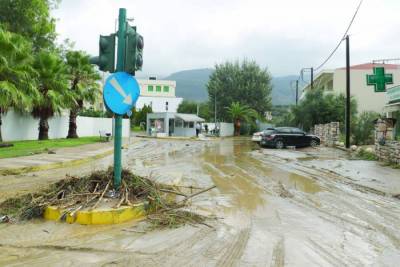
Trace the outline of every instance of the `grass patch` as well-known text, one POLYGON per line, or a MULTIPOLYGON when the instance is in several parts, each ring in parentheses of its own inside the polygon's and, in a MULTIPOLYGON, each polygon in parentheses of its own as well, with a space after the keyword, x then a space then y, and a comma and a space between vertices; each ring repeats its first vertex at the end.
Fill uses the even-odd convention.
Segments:
POLYGON ((141 132, 146 131, 140 128, 142 127, 139 126, 132 126, 131 129, 133 132, 141 132))
MULTIPOLYGON (((98 171, 83 177, 70 177, 52 184, 47 188, 36 193, 26 194, 18 197, 10 198, 0 204, 0 215, 6 215, 13 221, 23 221, 42 217, 46 206, 56 206, 62 208, 66 213, 74 213, 79 210, 96 208, 107 196, 110 191, 115 192, 112 181, 113 179, 113 168, 103 171, 98 171)), ((154 182, 150 179, 134 175, 129 170, 122 170, 122 183, 118 195, 115 199, 118 203, 115 208, 122 206, 134 206, 136 204, 144 202, 151 228, 177 227, 186 224, 197 224, 199 223, 210 226, 203 222, 208 218, 188 211, 182 210, 187 204, 189 199, 213 188, 204 189, 193 194, 188 194, 175 187, 154 182), (178 201, 176 196, 184 197, 178 201)), ((186 188, 190 193, 193 188, 186 188)))
POLYGON ((71 147, 77 146, 99 142, 101 141, 99 137, 82 137, 75 139, 61 139, 41 140, 43 141, 35 140, 8 142, 13 144, 13 146, 9 147, 0 148, 0 158, 9 158, 16 157, 25 156, 43 153, 47 153, 50 150, 58 148, 71 147))

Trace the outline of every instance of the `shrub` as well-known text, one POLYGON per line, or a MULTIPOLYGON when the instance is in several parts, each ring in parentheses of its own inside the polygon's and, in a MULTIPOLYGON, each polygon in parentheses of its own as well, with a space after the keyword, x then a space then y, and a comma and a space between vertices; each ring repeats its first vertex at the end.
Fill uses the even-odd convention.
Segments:
POLYGON ((365 160, 373 161, 378 160, 378 158, 375 154, 374 152, 370 152, 362 148, 358 150, 356 155, 357 157, 357 158, 365 160))
POLYGON ((353 142, 356 145, 365 145, 374 144, 374 120, 379 117, 379 113, 368 111, 370 112, 362 112, 354 121, 352 132, 353 142))
POLYGON ((108 111, 103 111, 91 109, 83 109, 85 110, 81 110, 78 114, 79 116, 90 117, 110 118, 112 117, 112 113, 108 111))

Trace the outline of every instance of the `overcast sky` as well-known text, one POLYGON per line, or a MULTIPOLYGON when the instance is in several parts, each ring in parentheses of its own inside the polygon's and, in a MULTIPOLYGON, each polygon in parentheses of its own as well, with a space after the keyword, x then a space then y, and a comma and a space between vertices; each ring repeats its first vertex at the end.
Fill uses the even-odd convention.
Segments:
MULTIPOLYGON (((75 48, 86 51, 93 55, 98 55, 98 39, 100 34, 108 34, 113 33, 120 6, 127 9, 128 17, 134 18, 134 22, 145 41, 143 75, 165 75, 182 70, 200 68, 212 68, 216 63, 245 58, 254 60, 263 67, 267 67, 274 76, 297 74, 302 67, 317 66, 326 58, 342 36, 360 0, 181 0, 63 0, 58 9, 52 13, 57 19, 57 30, 60 40, 68 38, 75 42, 75 48)), ((351 36, 352 64, 369 62, 375 59, 400 57, 400 26, 398 22, 398 15, 400 8, 400 0, 365 0, 350 32, 351 36)), ((326 68, 344 67, 344 42, 335 57, 327 64, 326 68)))

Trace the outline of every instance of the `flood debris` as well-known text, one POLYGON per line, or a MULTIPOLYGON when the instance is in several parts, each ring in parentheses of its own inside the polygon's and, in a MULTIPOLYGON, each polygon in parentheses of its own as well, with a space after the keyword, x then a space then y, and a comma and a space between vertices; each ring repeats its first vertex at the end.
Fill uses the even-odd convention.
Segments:
POLYGON ((1 222, 9 222, 11 218, 17 221, 23 221, 42 217, 46 206, 56 206, 66 211, 60 220, 65 219, 67 213, 72 215, 81 210, 86 209, 90 210, 99 207, 101 203, 111 198, 116 202, 112 207, 117 208, 124 206, 135 206, 145 203, 145 207, 148 215, 148 219, 153 228, 162 227, 177 227, 184 224, 204 224, 208 217, 184 210, 191 198, 215 188, 215 185, 205 189, 196 189, 200 191, 192 193, 195 187, 189 186, 174 186, 157 183, 147 178, 138 176, 133 174, 127 170, 122 170, 122 183, 118 192, 113 187, 113 168, 103 171, 96 171, 89 175, 81 177, 69 176, 62 180, 50 185, 50 186, 37 192, 10 198, 0 204, 0 214, 1 222))
POLYGON ((288 190, 285 187, 282 182, 279 181, 278 186, 278 193, 280 197, 285 198, 292 198, 294 197, 292 193, 288 190))
POLYGON ((208 217, 188 211, 184 210, 167 210, 169 211, 164 211, 157 213, 148 215, 149 222, 151 223, 151 228, 175 228, 181 225, 188 224, 194 225, 198 224, 202 224, 208 227, 213 228, 213 227, 205 222, 208 217))

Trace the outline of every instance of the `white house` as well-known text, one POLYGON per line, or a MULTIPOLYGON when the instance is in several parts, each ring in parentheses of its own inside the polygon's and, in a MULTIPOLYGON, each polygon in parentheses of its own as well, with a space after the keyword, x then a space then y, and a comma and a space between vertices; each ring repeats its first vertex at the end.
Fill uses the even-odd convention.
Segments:
MULTIPOLYGON (((383 79, 382 83, 385 85, 386 89, 400 84, 400 65, 388 64, 375 64, 369 63, 364 64, 351 66, 350 73, 351 95, 357 100, 359 112, 366 111, 374 111, 380 113, 385 112, 385 106, 387 102, 385 91, 379 92, 376 91, 373 85, 367 85, 367 74, 378 79, 383 79), (384 67, 384 76, 382 77, 375 76, 374 69, 378 67, 384 67), (390 75, 391 79, 387 79, 390 75)), ((314 80, 314 88, 322 88, 327 92, 341 93, 346 94, 346 68, 339 68, 334 70, 324 70, 317 74, 314 80)), ((305 94, 311 89, 311 85, 309 83, 303 90, 300 100, 304 98, 305 94)))
POLYGON ((154 113, 155 112, 176 112, 179 105, 183 100, 183 98, 176 97, 175 93, 176 91, 176 81, 162 80, 150 79, 148 80, 138 80, 140 87, 140 96, 136 104, 136 109, 140 110, 145 105, 151 106, 154 113))

